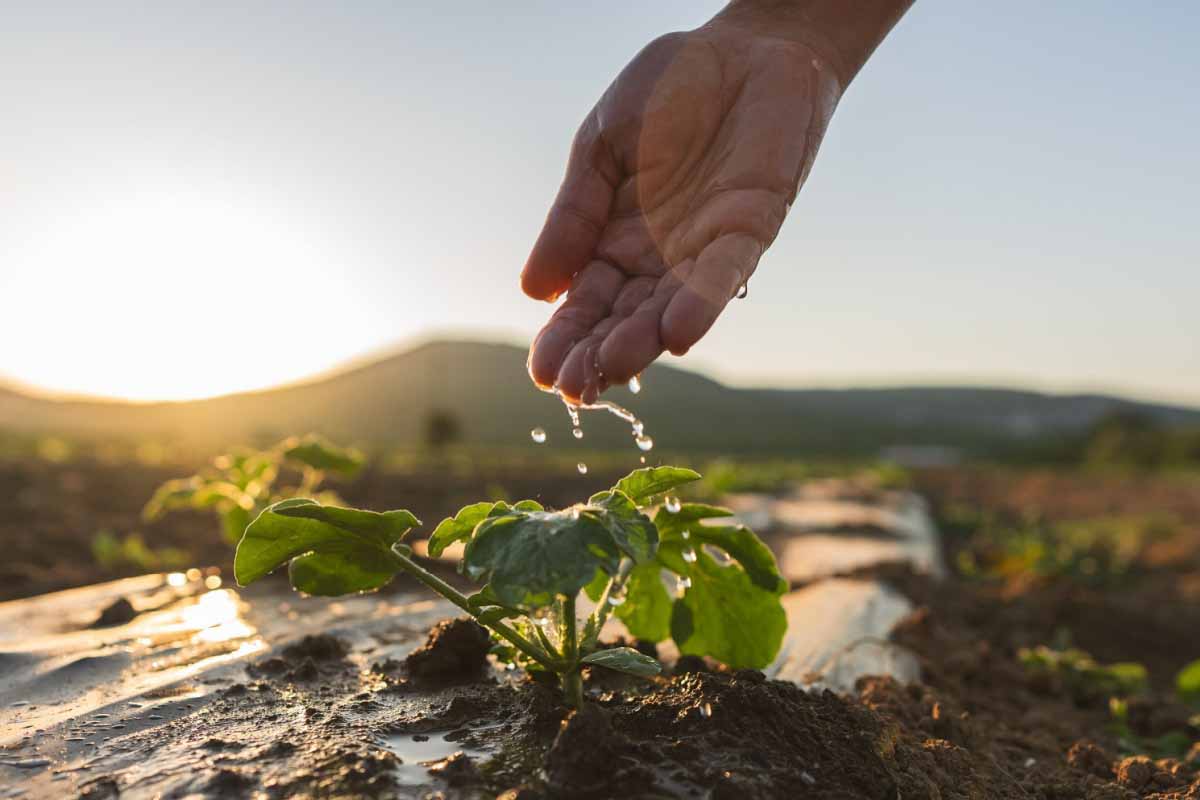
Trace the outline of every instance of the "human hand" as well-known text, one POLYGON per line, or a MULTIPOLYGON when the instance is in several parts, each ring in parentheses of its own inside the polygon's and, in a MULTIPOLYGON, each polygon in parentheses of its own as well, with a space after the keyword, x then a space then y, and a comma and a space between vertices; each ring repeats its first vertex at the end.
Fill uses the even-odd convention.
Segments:
POLYGON ((529 358, 530 375, 540 387, 556 387, 568 401, 590 403, 610 385, 629 381, 666 350, 682 356, 707 332, 726 305, 749 280, 766 248, 771 244, 809 171, 846 79, 835 66, 838 54, 812 37, 786 38, 740 18, 719 17, 695 31, 666 35, 651 43, 623 70, 589 114, 575 137, 562 186, 522 274, 522 289, 532 297, 552 301, 566 291, 566 298, 534 341, 529 358))

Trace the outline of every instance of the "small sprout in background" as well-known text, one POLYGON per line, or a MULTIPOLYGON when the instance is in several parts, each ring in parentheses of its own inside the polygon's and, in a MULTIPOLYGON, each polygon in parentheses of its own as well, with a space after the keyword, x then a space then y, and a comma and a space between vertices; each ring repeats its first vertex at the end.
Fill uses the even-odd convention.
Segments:
POLYGON ((342 508, 303 498, 284 499, 263 511, 246 529, 235 555, 235 576, 243 586, 286 564, 293 588, 313 595, 337 595, 381 589, 397 572, 405 571, 488 627, 497 643, 492 652, 503 662, 557 677, 568 703, 577 707, 583 703, 582 668, 599 666, 646 678, 661 672, 658 661, 627 647, 605 648, 597 641, 605 623, 614 613, 635 638, 656 642, 671 638, 683 654, 709 656, 734 667, 765 668, 778 653, 787 624, 779 596, 787 589, 771 553, 750 529, 734 524, 720 524, 732 515, 724 509, 689 502, 648 515, 662 496, 701 477, 691 470, 671 467, 637 469, 610 489, 569 508, 551 512, 534 501, 474 503, 439 523, 429 539, 429 555, 437 557, 453 544, 465 544, 459 571, 481 589, 466 596, 415 562, 404 538, 421 523, 407 511, 373 512, 342 508), (596 604, 582 619, 577 606, 582 591, 596 604), (675 597, 668 593, 666 583, 684 587, 675 597), (709 554, 709 549, 723 553, 720 562, 709 554))
POLYGON ((245 450, 219 456, 214 459, 211 467, 191 477, 167 481, 158 488, 143 510, 143 517, 148 523, 176 509, 213 509, 220 519, 224 537, 231 543, 237 542, 250 522, 267 506, 288 498, 315 496, 322 502, 333 504, 341 501, 334 492, 318 490, 328 473, 352 478, 362 467, 365 459, 358 451, 339 447, 311 433, 304 437, 291 437, 268 449, 259 451, 245 450), (283 485, 281 475, 295 475, 296 483, 283 485))
POLYGON ((1055 650, 1043 645, 1032 649, 1022 648, 1017 657, 1031 675, 1038 678, 1047 678, 1058 683, 1077 703, 1086 704, 1108 701, 1112 697, 1123 698, 1146 691, 1149 685, 1148 673, 1143 665, 1131 662, 1121 662, 1104 665, 1098 663, 1086 652, 1073 648, 1055 650))

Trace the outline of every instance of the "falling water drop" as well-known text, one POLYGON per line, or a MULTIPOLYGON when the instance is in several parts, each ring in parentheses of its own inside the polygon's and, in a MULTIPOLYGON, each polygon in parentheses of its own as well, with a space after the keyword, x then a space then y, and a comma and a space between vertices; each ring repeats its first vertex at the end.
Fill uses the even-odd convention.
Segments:
POLYGON ((638 448, 644 451, 650 451, 654 445, 653 439, 651 437, 644 435, 640 435, 635 439, 638 448))
POLYGON ((739 288, 736 295, 736 299, 743 299, 747 297, 748 293, 748 284, 742 284, 739 288))
POLYGON ((540 427, 536 427, 530 431, 531 438, 535 443, 540 444, 544 443, 547 439, 546 431, 540 427))
POLYGON ((640 455, 639 460, 641 464, 645 464, 646 460, 645 456, 641 456, 640 455))
POLYGON ((572 435, 578 440, 583 438, 584 434, 581 428, 575 427, 572 431, 572 435))
POLYGON ((577 465, 577 469, 580 474, 587 474, 588 470, 588 466, 583 462, 578 462, 577 465))
POLYGON ((579 407, 570 403, 566 403, 567 411, 572 423, 572 427, 580 427, 580 422, 579 407))
POLYGON ((711 703, 706 702, 701 706, 699 708, 700 715, 704 718, 710 718, 712 715, 712 708, 711 703))
POLYGON ((673 514, 678 513, 681 509, 681 502, 678 497, 668 496, 665 500, 665 507, 668 512, 673 514))
POLYGON ((639 378, 635 376, 628 381, 628 388, 630 392, 634 394, 638 394, 641 390, 641 386, 639 378))
POLYGON ((682 557, 685 562, 690 563, 695 563, 698 557, 696 552, 693 548, 688 548, 681 553, 682 557))
POLYGON ((684 530, 681 535, 684 540, 686 540, 690 539, 690 531, 686 530, 684 530))

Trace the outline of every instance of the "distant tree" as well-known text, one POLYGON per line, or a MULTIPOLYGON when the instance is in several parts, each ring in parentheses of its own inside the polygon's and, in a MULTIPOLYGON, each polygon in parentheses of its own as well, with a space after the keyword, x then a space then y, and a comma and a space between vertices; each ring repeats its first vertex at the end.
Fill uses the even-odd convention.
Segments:
POLYGON ((433 409, 426 418, 424 434, 425 442, 432 450, 440 450, 459 441, 461 437, 461 425, 459 419, 453 412, 443 409, 433 409))

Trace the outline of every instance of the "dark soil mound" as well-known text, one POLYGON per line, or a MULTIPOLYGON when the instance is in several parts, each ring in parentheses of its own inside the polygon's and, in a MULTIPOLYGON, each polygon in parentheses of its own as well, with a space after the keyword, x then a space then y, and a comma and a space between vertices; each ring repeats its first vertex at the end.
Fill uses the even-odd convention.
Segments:
POLYGON ((445 683, 476 679, 487 665, 487 657, 491 644, 488 632, 474 621, 466 617, 441 621, 431 631, 425 643, 407 656, 405 663, 411 677, 420 680, 445 683))

